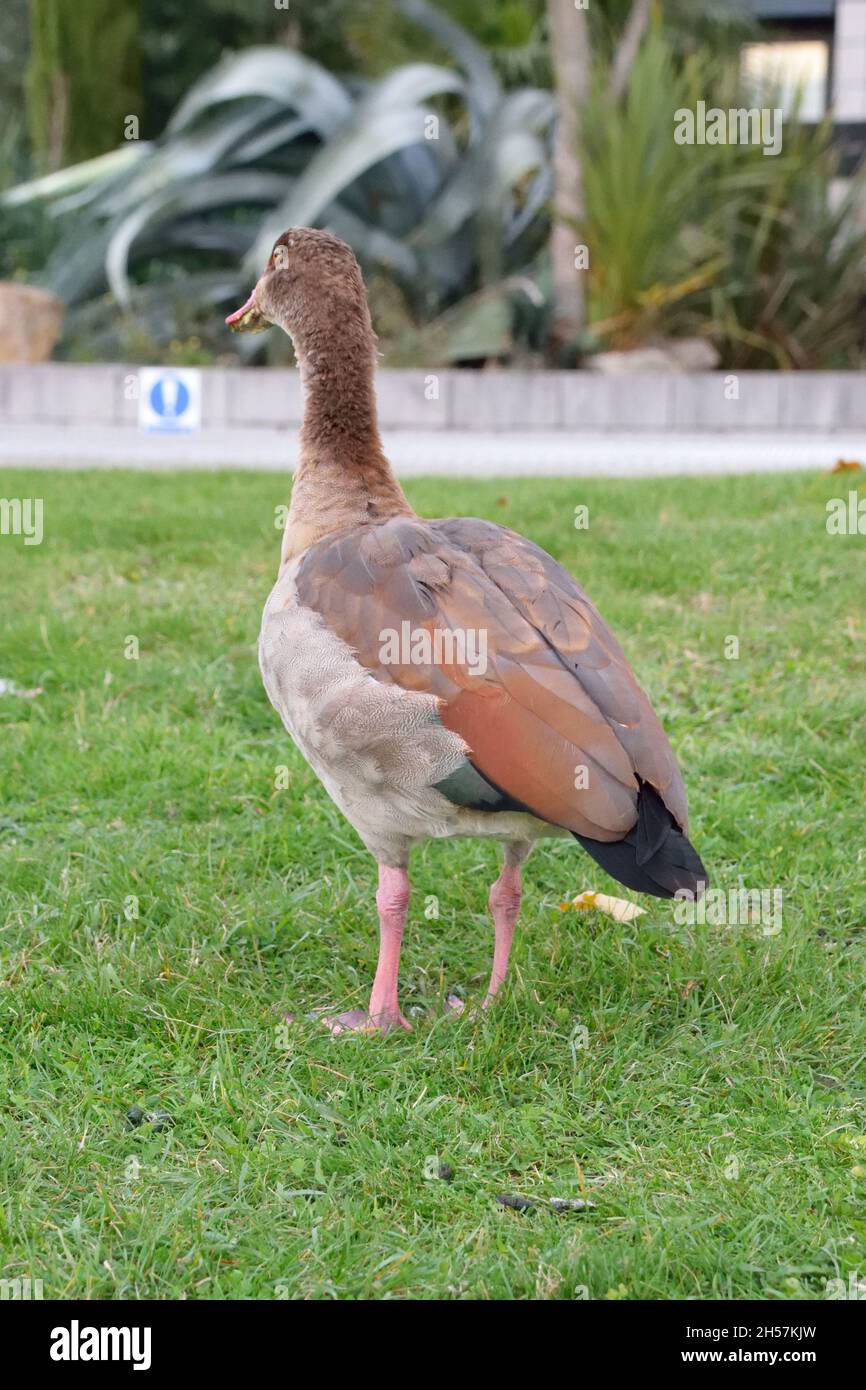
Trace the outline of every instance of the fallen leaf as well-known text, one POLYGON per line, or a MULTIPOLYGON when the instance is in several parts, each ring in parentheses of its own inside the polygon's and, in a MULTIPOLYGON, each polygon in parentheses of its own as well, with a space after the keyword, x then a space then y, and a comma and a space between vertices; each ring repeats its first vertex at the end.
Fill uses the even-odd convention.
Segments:
POLYGON ((622 923, 627 923, 644 914, 646 910, 634 903, 614 896, 588 890, 581 893, 572 900, 572 907, 576 910, 581 911, 598 910, 622 923))

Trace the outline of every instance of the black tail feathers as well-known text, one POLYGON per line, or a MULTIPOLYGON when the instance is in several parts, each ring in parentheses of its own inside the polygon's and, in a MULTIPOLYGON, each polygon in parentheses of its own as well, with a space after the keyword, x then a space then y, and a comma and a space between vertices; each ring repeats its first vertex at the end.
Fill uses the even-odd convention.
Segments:
POLYGON ((614 878, 630 889, 667 899, 677 894, 699 898, 709 882, 707 874, 698 855, 653 787, 642 782, 638 791, 638 822, 621 841, 604 842, 579 835, 574 836, 588 853, 614 878))

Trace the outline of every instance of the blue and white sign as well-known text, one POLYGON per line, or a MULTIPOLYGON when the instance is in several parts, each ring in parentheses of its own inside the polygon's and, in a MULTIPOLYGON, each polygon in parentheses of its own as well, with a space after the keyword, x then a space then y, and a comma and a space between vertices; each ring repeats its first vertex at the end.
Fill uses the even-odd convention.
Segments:
POLYGON ((139 370, 139 427, 152 432, 185 432, 198 430, 201 426, 201 375, 198 369, 180 368, 149 368, 139 370))

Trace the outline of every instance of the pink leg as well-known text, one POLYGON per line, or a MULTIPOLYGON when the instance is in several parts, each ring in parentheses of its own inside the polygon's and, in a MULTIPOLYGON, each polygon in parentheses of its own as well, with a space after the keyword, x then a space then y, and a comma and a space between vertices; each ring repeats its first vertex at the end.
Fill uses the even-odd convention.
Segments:
POLYGON ((411 1032, 411 1027, 399 1010, 397 991, 399 964, 403 932, 410 898, 410 885, 407 870, 379 864, 379 885, 376 897, 380 926, 380 952, 368 1011, 353 1011, 325 1021, 335 1034, 346 1030, 386 1032, 397 1026, 411 1032))
POLYGON ((399 965, 403 932, 410 899, 410 883, 406 870, 379 865, 379 886, 376 899, 380 923, 380 953, 369 1006, 370 1018, 377 1027, 386 1029, 398 1025, 409 1031, 410 1027, 399 1011, 397 990, 399 965))
POLYGON ((495 941, 493 966, 484 1007, 488 1006, 493 1000, 506 977, 515 923, 519 912, 522 892, 520 867, 506 864, 502 869, 499 877, 491 888, 488 903, 494 921, 495 941))

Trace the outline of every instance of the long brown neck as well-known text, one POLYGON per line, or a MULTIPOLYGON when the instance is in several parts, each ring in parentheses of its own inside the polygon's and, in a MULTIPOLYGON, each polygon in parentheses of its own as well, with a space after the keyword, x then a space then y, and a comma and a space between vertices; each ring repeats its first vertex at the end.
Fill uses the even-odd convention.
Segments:
POLYGON ((375 340, 365 304, 363 315, 351 316, 336 332, 323 326, 311 326, 293 334, 304 394, 304 417, 300 437, 300 458, 293 485, 292 498, 282 548, 282 566, 325 534, 399 514, 414 515, 384 453, 377 426, 374 380, 375 340))

